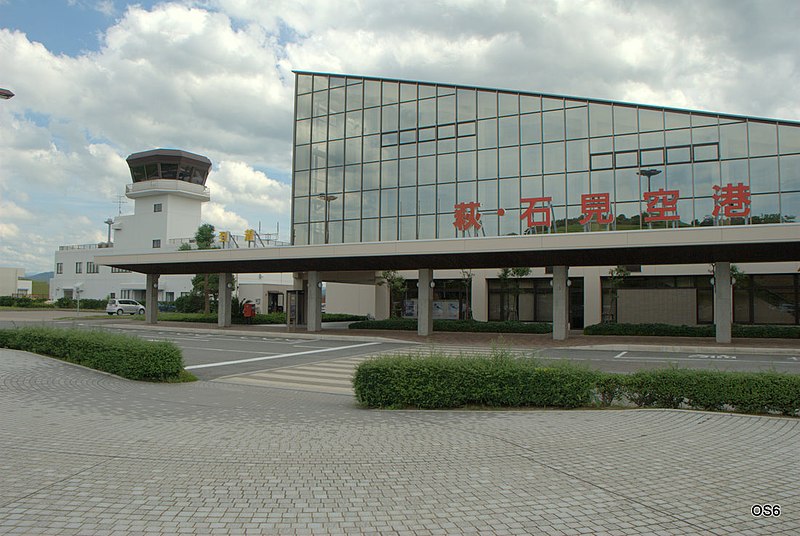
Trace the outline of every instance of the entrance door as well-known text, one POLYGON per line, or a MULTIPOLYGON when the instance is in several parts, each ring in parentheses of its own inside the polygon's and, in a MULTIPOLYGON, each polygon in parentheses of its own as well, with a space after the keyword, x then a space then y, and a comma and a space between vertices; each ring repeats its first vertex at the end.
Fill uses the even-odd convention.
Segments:
POLYGON ((584 281, 582 277, 577 277, 575 278, 570 278, 571 285, 569 292, 569 311, 570 325, 571 329, 583 329, 584 325, 584 281))

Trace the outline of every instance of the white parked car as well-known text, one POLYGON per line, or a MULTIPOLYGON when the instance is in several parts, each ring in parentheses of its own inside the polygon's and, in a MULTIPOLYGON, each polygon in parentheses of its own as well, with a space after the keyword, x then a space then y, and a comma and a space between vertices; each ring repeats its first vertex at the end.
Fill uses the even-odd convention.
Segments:
POLYGON ((138 314, 145 314, 145 307, 137 301, 128 299, 110 299, 105 310, 109 315, 138 314))

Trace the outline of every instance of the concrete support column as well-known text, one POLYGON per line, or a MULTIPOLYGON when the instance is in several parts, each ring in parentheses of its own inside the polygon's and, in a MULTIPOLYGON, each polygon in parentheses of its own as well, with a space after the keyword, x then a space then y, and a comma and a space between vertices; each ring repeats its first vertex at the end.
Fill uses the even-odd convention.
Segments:
POLYGON ((584 326, 587 326, 601 323, 603 319, 602 314, 602 290, 601 273, 598 268, 593 267, 591 268, 584 268, 584 276, 583 280, 584 290, 584 326))
POLYGON ((473 319, 479 321, 488 321, 488 280, 486 274, 480 273, 473 276, 471 287, 471 306, 473 319))
POLYGON ((569 324, 569 310, 568 267, 564 266, 553 266, 553 340, 565 340, 568 338, 569 324))
POLYGON ((390 303, 391 299, 389 286, 385 283, 379 286, 376 282, 375 291, 375 320, 381 320, 388 319, 390 314, 390 303))
POLYGON ((432 286, 433 280, 433 269, 420 269, 418 272, 418 300, 417 307, 418 329, 418 335, 425 336, 432 334, 433 330, 433 321, 432 317, 433 311, 433 290, 432 286))
POLYGON ((312 332, 317 332, 321 331, 321 312, 322 298, 321 286, 322 282, 320 277, 320 273, 316 271, 308 271, 308 277, 306 319, 307 331, 312 332))
POLYGON ((146 307, 145 322, 148 324, 157 324, 158 304, 158 285, 160 274, 146 274, 146 286, 145 293, 146 307))
POLYGON ((731 267, 730 262, 717 262, 714 266, 714 317, 716 333, 716 342, 721 343, 730 343, 732 339, 732 300, 731 267))
POLYGON ((229 273, 219 273, 218 315, 218 327, 228 327, 232 325, 232 301, 233 275, 229 273))

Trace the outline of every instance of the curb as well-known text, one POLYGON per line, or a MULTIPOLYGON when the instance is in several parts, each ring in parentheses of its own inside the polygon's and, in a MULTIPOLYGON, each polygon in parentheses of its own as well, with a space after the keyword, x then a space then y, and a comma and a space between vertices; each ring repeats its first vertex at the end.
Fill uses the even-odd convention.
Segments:
POLYGON ((607 344, 603 345, 573 346, 561 347, 559 349, 592 350, 625 351, 648 351, 672 353, 686 353, 729 354, 733 353, 746 354, 756 354, 779 355, 800 356, 800 349, 730 346, 676 346, 636 344, 607 344))

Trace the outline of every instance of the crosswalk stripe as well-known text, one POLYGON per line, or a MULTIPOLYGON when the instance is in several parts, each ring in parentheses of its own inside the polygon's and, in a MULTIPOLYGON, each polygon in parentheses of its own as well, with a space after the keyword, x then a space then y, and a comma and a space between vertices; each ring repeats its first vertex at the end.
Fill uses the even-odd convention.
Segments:
MULTIPOLYGON (((423 357, 432 353, 456 356, 488 355, 492 353, 491 347, 466 346, 448 346, 420 348, 411 350, 407 348, 386 350, 364 355, 345 357, 308 364, 283 367, 221 378, 214 381, 296 389, 335 394, 353 394, 352 379, 357 365, 369 359, 397 355, 418 355, 423 357)), ((516 356, 530 356, 535 352, 531 349, 515 348, 501 351, 516 356)))

